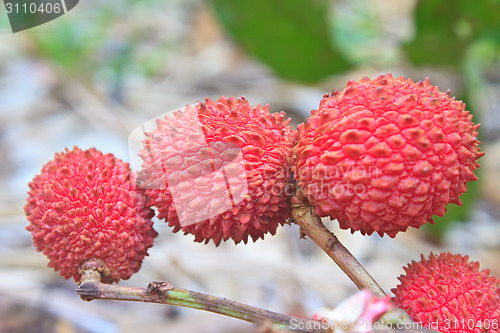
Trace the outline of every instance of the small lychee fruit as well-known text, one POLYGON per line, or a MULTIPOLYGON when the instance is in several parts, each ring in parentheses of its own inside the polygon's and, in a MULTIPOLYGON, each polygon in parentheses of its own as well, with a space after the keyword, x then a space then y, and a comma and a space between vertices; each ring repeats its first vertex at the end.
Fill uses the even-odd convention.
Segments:
POLYGON ((246 243, 249 236, 255 241, 268 233, 275 234, 278 226, 284 224, 291 215, 288 200, 291 194, 287 187, 291 175, 290 164, 291 149, 294 143, 294 135, 284 112, 269 114, 269 106, 251 106, 245 98, 221 98, 217 102, 208 99, 203 103, 199 102, 157 120, 157 129, 145 134, 144 145, 139 155, 143 161, 142 169, 138 174, 138 181, 150 198, 149 203, 158 210, 158 217, 165 219, 175 232, 181 230, 186 234, 194 234, 196 242, 208 242, 211 238, 216 246, 223 240, 231 239, 236 243, 242 241, 246 243))
POLYGON ((480 262, 468 262, 468 256, 456 255, 449 253, 442 253, 437 256, 432 253, 427 260, 422 254, 420 262, 414 261, 404 268, 406 274, 399 277, 400 284, 392 290, 395 296, 393 299, 396 304, 410 315, 414 321, 422 323, 425 327, 445 333, 471 333, 500 332, 500 281, 491 275, 489 269, 479 270, 480 262))
POLYGON ((480 166, 476 161, 483 153, 479 152, 477 126, 472 123, 472 116, 465 109, 465 104, 442 92, 427 80, 415 83, 411 79, 393 78, 390 73, 371 80, 366 77, 357 82, 350 81, 344 90, 333 92, 322 99, 318 109, 311 112, 311 117, 304 123, 298 126, 299 140, 293 151, 294 157, 293 170, 299 185, 320 216, 338 220, 341 228, 370 235, 374 232, 392 237, 411 226, 417 228, 428 221, 433 224, 432 215, 444 216, 447 203, 462 204, 459 198, 467 189, 466 183, 477 179, 473 171, 480 166))
POLYGON ((56 153, 54 159, 43 166, 40 174, 36 175, 30 183, 25 212, 30 223, 26 229, 31 232, 35 248, 49 258, 48 266, 53 268, 66 278, 73 277, 76 282, 80 281, 79 267, 88 260, 93 259, 103 260, 109 269, 110 275, 104 277, 103 282, 117 282, 121 279, 128 279, 134 273, 138 271, 157 234, 151 220, 155 212, 145 206, 146 198, 141 192, 131 177, 131 171, 128 164, 110 154, 104 154, 94 148, 85 150, 75 147, 71 151, 67 149, 61 153, 56 153))

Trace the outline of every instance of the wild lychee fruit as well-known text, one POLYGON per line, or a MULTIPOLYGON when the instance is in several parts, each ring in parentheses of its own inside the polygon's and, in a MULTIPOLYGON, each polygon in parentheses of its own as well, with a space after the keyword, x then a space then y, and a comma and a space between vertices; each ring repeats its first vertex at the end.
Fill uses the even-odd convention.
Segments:
POLYGON ((418 83, 402 78, 394 79, 390 73, 371 80, 365 77, 358 82, 350 81, 344 90, 325 95, 317 110, 313 110, 309 119, 298 127, 299 141, 293 152, 295 156, 293 170, 300 186, 309 200, 316 208, 318 215, 338 220, 341 228, 370 235, 375 232, 382 236, 386 234, 393 238, 399 231, 404 231, 410 226, 418 228, 427 221, 433 223, 432 215, 444 216, 448 202, 461 204, 459 197, 467 190, 467 182, 478 179, 473 172, 479 166, 476 160, 484 154, 479 151, 476 129, 480 126, 472 123, 472 116, 465 109, 465 104, 450 97, 449 93, 440 92, 436 86, 431 85, 428 79, 418 83))
POLYGON ((445 333, 463 333, 500 332, 500 281, 491 275, 488 269, 479 270, 480 262, 468 262, 468 256, 441 253, 438 257, 432 253, 427 260, 422 254, 420 263, 414 261, 404 268, 406 275, 399 276, 400 284, 393 291, 395 304, 407 312, 414 321, 422 323, 425 327, 445 333))
POLYGON ((268 105, 252 107, 244 97, 238 99, 221 97, 217 102, 207 98, 204 104, 200 102, 157 120, 157 128, 151 132, 146 133, 143 149, 139 154, 143 161, 142 171, 138 173, 138 181, 150 198, 150 204, 156 207, 159 219, 164 217, 175 233, 180 230, 195 236, 195 241, 208 243, 211 238, 217 246, 223 240, 231 239, 236 243, 242 241, 246 243, 249 236, 255 241, 268 233, 275 234, 278 226, 284 224, 291 215, 287 200, 291 194, 287 187, 290 177, 290 155, 294 140, 294 135, 283 112, 270 114, 268 105))
POLYGON ((73 277, 77 282, 81 279, 78 270, 89 259, 100 259, 105 262, 110 271, 110 275, 104 278, 104 282, 117 282, 121 279, 127 279, 140 268, 143 259, 157 234, 152 227, 154 211, 145 207, 146 198, 131 179, 131 171, 128 164, 110 154, 104 154, 93 148, 84 150, 74 147, 71 151, 67 149, 61 153, 56 153, 54 159, 43 166, 42 170, 29 184, 30 189, 25 211, 30 224, 26 229, 31 232, 35 248, 47 256, 49 260, 48 266, 53 268, 66 278, 73 277))

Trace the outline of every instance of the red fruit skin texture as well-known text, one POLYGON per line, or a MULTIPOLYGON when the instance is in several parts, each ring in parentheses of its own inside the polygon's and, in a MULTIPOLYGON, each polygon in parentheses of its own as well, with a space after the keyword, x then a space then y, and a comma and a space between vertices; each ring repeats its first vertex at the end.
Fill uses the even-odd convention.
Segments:
POLYGON ((491 275, 489 269, 479 270, 479 262, 468 262, 468 256, 455 255, 448 253, 442 253, 437 256, 432 253, 427 260, 422 254, 420 263, 414 261, 404 268, 406 274, 399 277, 400 285, 392 290, 395 296, 393 300, 395 304, 407 312, 414 321, 422 323, 425 327, 445 333, 495 333, 500 332, 500 281, 491 275))
POLYGON ((293 152, 294 156, 293 171, 301 188, 320 216, 338 220, 341 228, 370 235, 374 232, 392 237, 411 226, 417 228, 428 221, 433 224, 432 215, 444 216, 448 202, 461 205, 460 197, 467 189, 466 182, 478 180, 473 171, 480 166, 476 161, 483 153, 479 152, 477 126, 471 122, 472 118, 464 104, 430 84, 429 80, 414 83, 411 79, 393 78, 390 73, 371 80, 366 77, 357 82, 349 81, 345 89, 324 96, 317 110, 312 110, 310 119, 298 126, 299 141, 293 152))
POLYGON ((147 251, 152 245, 157 234, 151 220, 155 212, 145 206, 146 198, 131 179, 131 171, 128 164, 110 154, 104 154, 94 148, 85 150, 75 147, 71 151, 66 148, 64 152, 55 154, 55 158, 43 166, 40 174, 36 175, 29 185, 28 197, 25 212, 30 223, 26 228, 32 235, 34 247, 49 258, 48 266, 53 268, 66 278, 72 277, 77 282, 81 279, 77 269, 86 261, 93 258, 102 259, 111 271, 110 276, 104 278, 103 282, 117 282, 121 279, 127 279, 140 269, 143 258, 148 255, 147 251))
POLYGON ((290 119, 286 120, 284 112, 269 114, 269 105, 253 107, 243 96, 237 99, 221 97, 218 101, 207 99, 204 103, 200 102, 157 120, 157 127, 154 131, 147 133, 143 149, 139 154, 143 160, 142 170, 138 175, 138 180, 150 198, 149 204, 156 207, 160 219, 164 218, 175 232, 181 230, 186 234, 195 235, 195 241, 208 243, 212 239, 217 247, 222 240, 232 239, 236 245, 242 240, 245 244, 250 236, 254 242, 268 233, 274 235, 279 225, 284 225, 292 213, 287 202, 291 194, 287 187, 291 174, 290 161, 291 149, 295 142, 295 135, 289 125, 290 119), (238 191, 226 177, 231 177, 247 187, 247 192, 238 191), (229 190, 232 195, 230 205, 225 208, 221 206, 229 190), (194 223, 181 223, 179 214, 191 217, 194 223), (181 200, 174 202, 172 192, 175 186, 181 200), (236 155, 240 156, 240 161, 229 164, 236 155), (225 177, 220 176, 221 169, 225 171, 225 177), (196 126, 200 127, 199 133, 193 130, 196 126))

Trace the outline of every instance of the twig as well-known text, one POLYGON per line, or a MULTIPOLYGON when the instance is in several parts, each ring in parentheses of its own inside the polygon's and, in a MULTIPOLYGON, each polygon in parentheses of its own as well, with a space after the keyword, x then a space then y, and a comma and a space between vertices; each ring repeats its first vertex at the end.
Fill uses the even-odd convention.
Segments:
POLYGON ((82 269, 82 277, 77 292, 83 300, 90 301, 96 299, 120 300, 159 303, 186 307, 213 312, 260 325, 267 323, 274 330, 278 331, 320 333, 325 333, 329 331, 320 327, 322 323, 314 320, 292 317, 254 307, 223 298, 175 287, 166 282, 151 282, 147 288, 133 287, 105 284, 101 282, 102 273, 106 274, 102 261, 94 260, 85 263, 82 269))
POLYGON ((358 261, 340 242, 335 235, 326 228, 322 222, 320 217, 316 214, 314 206, 310 205, 306 198, 300 189, 293 198, 292 211, 294 222, 301 227, 301 239, 306 235, 318 245, 326 254, 332 258, 335 262, 354 283, 360 290, 366 289, 369 290, 379 297, 384 297, 385 293, 374 279, 358 261))
MULTIPOLYGON (((264 332, 290 332, 313 333, 332 333, 335 329, 331 323, 302 318, 292 317, 254 307, 227 299, 175 287, 167 282, 151 282, 147 288, 133 287, 107 284, 100 281, 109 281, 108 276, 110 272, 104 261, 97 259, 91 259, 84 263, 79 271, 82 276, 76 293, 84 300, 89 301, 96 299, 101 299, 146 302, 167 304, 186 307, 213 312, 253 323, 264 332)), ((381 324, 372 328, 372 333, 440 333, 415 325, 411 326, 412 322, 408 322, 404 320, 399 321, 394 315, 391 320, 382 321, 382 318, 377 321, 381 324)), ((359 323, 354 322, 352 329, 346 331, 354 333, 358 332, 355 325, 359 323)), ((368 323, 360 322, 366 326, 368 323)), ((339 324, 347 325, 343 322, 339 324)))
MULTIPOLYGON (((317 244, 342 270, 354 283, 360 290, 364 289, 369 290, 377 296, 382 298, 386 295, 382 288, 359 262, 341 243, 333 233, 328 230, 322 222, 320 217, 316 214, 315 209, 308 201, 300 188, 292 199, 292 214, 294 222, 300 226, 301 230, 301 238, 307 236, 317 244)), ((403 310, 397 309, 389 311, 382 317, 382 321, 391 323, 404 322, 412 322, 411 318, 403 310)))

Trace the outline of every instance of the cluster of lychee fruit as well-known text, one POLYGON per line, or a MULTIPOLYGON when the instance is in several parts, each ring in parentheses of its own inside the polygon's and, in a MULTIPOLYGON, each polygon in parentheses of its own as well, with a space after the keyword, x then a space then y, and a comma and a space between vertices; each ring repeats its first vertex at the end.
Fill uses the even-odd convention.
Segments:
MULTIPOLYGON (((320 216, 338 220, 341 228, 393 237, 399 232, 432 221, 432 215, 443 216, 448 203, 460 204, 460 197, 467 189, 467 182, 478 179, 474 174, 480 155, 477 127, 463 103, 440 91, 427 80, 416 83, 409 79, 394 78, 389 73, 372 80, 364 78, 357 82, 350 81, 344 89, 324 96, 317 110, 293 132, 284 113, 269 113, 269 106, 251 106, 245 98, 221 98, 217 101, 207 99, 156 121, 156 130, 146 133, 141 153, 142 169, 134 175, 127 164, 110 154, 103 154, 94 149, 84 150, 77 148, 58 153, 31 182, 26 212, 35 247, 49 258, 49 264, 67 278, 80 279, 78 269, 87 259, 104 258, 110 270, 109 282, 128 278, 138 270, 155 236, 152 219, 154 211, 176 231, 193 234, 197 243, 213 240, 215 244, 231 239, 236 243, 263 238, 266 233, 272 234, 291 217, 290 198, 299 187, 320 216)), ((499 299, 498 280, 468 268, 456 273, 466 279, 484 281, 473 288, 447 272, 468 264, 457 257, 447 255, 410 265, 395 294, 398 304, 405 309, 416 309, 415 319, 423 321, 448 314, 446 304, 455 299, 459 307, 463 301, 481 310, 484 289, 490 295, 483 303, 497 308, 483 313, 487 316, 498 316, 499 299), (430 265, 447 267, 412 274, 413 266, 419 269, 430 265), (455 293, 466 295, 462 302, 455 293)))

